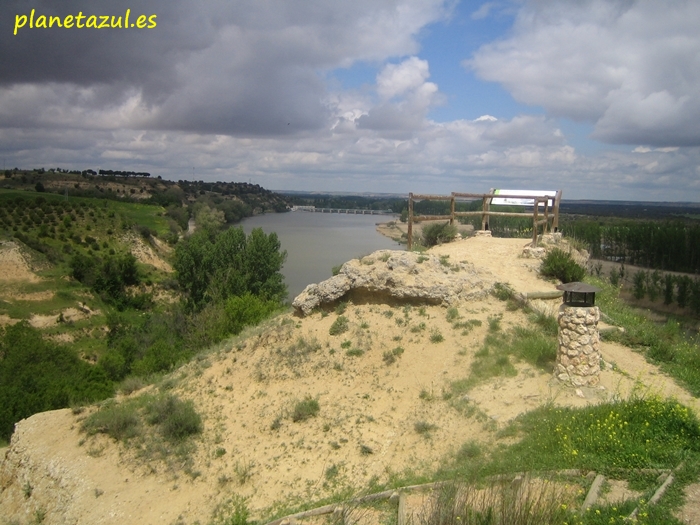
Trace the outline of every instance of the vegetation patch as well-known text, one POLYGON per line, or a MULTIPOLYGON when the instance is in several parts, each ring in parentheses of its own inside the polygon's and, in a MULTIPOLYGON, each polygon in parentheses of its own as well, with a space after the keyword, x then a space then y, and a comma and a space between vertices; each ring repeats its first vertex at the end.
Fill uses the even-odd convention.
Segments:
POLYGON ((449 221, 444 223, 435 223, 424 226, 422 230, 423 242, 425 246, 430 247, 440 244, 452 241, 457 235, 457 227, 449 224, 449 221))
POLYGON ((385 351, 383 354, 383 359, 384 363, 388 366, 396 362, 397 358, 401 356, 404 352, 403 347, 398 346, 400 347, 396 347, 390 351, 385 351))
POLYGON ((608 403, 577 409, 556 407, 552 405, 544 406, 517 418, 512 425, 523 440, 508 449, 498 461, 500 465, 516 471, 521 468, 575 468, 590 469, 599 472, 612 472, 616 469, 665 468, 676 468, 689 453, 700 452, 700 426, 696 417, 691 410, 675 401, 649 396, 616 403, 608 403))
POLYGON ((414 424, 414 430, 419 434, 428 437, 431 431, 435 430, 437 427, 436 425, 429 423, 425 421, 419 421, 414 424))
POLYGON ((293 409, 291 417, 293 422, 300 422, 317 416, 320 410, 320 406, 318 400, 307 395, 303 400, 297 402, 293 409))
POLYGON ((349 323, 348 319, 344 316, 340 314, 333 323, 329 329, 329 334, 334 336, 339 335, 348 331, 349 327, 349 323))
POLYGON ((556 248, 548 252, 541 265, 540 272, 543 276, 557 278, 563 283, 575 282, 582 281, 586 273, 584 268, 575 262, 571 254, 558 248, 556 248))
POLYGON ((189 437, 201 433, 203 428, 201 417, 196 411, 191 401, 183 401, 172 395, 155 396, 151 395, 146 395, 120 403, 109 402, 86 418, 82 424, 81 429, 89 435, 100 433, 106 434, 118 441, 125 441, 143 435, 143 422, 158 429, 163 437, 172 442, 180 442, 189 437))
POLYGON ((624 303, 619 296, 619 289, 604 281, 593 279, 594 284, 602 289, 596 296, 597 302, 613 324, 624 327, 624 331, 617 330, 604 332, 600 335, 606 340, 613 341, 639 350, 651 361, 660 365, 663 370, 679 381, 695 396, 700 396, 700 355, 697 350, 700 343, 700 334, 691 335, 686 333, 678 321, 671 319, 662 325, 651 322, 647 318, 624 303))
MULTIPOLYGON (((467 378, 456 381, 450 385, 452 396, 458 396, 470 390, 475 385, 494 377, 503 376, 515 376, 517 372, 512 360, 527 362, 541 369, 551 372, 556 357, 557 347, 556 333, 547 332, 537 328, 526 328, 518 326, 506 332, 498 330, 492 330, 486 337, 482 346, 474 355, 470 368, 470 374, 467 378)), ((545 315, 541 322, 547 324, 551 327, 551 323, 545 315)))

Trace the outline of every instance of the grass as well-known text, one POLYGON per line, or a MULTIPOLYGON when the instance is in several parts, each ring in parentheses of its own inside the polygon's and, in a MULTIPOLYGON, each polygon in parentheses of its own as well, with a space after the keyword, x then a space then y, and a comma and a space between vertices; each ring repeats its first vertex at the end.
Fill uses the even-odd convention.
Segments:
MULTIPOLYGON (((576 469, 601 473, 610 478, 627 480, 632 488, 644 494, 641 501, 633 500, 594 507, 588 512, 581 513, 575 510, 580 503, 557 498, 561 513, 552 521, 541 516, 531 521, 520 521, 512 516, 497 520, 498 513, 518 503, 512 498, 506 498, 507 505, 472 505, 473 511, 492 507, 492 516, 486 521, 468 521, 479 514, 451 513, 451 504, 459 499, 450 495, 443 506, 445 521, 429 521, 429 523, 490 523, 548 523, 585 525, 622 524, 635 507, 640 507, 639 524, 677 523, 671 511, 682 502, 682 486, 697 480, 700 469, 700 424, 692 411, 674 400, 665 400, 655 396, 633 396, 627 400, 580 408, 564 408, 548 404, 518 417, 497 434, 496 438, 508 438, 512 444, 486 447, 473 441, 467 441, 448 463, 432 479, 460 479, 480 480, 479 487, 483 486, 486 477, 501 473, 554 471, 576 469), (655 473, 645 474, 642 469, 673 469, 681 466, 675 473, 676 481, 658 506, 651 507, 644 503, 660 484, 655 473)), ((534 493, 525 498, 542 502, 541 495, 534 493)))
POLYGON ((390 351, 385 351, 383 354, 383 359, 384 363, 388 366, 396 362, 397 358, 401 356, 404 352, 404 348, 399 346, 400 347, 396 347, 390 351))
MULTIPOLYGON (((450 387, 452 396, 455 397, 465 393, 478 384, 495 377, 517 375, 517 370, 513 363, 519 361, 525 361, 544 371, 551 372, 556 358, 557 346, 556 334, 548 333, 538 327, 534 328, 515 327, 507 332, 500 331, 500 318, 497 318, 499 329, 488 333, 481 348, 474 355, 474 359, 471 364, 469 377, 453 382, 450 387)), ((542 315, 540 323, 551 327, 552 322, 542 315)), ((493 323, 493 317, 488 323, 493 323)))
POLYGON ((698 454, 700 450, 700 427, 697 417, 686 407, 673 400, 664 400, 656 396, 634 397, 626 401, 608 403, 582 408, 563 408, 547 405, 519 417, 512 423, 513 429, 523 439, 502 453, 496 462, 497 468, 520 469, 551 469, 574 468, 590 469, 603 473, 615 473, 619 469, 664 468, 675 468, 690 454, 698 454))
POLYGON ((317 416, 320 410, 320 406, 318 400, 307 395, 303 400, 298 401, 295 405, 292 412, 291 418, 293 422, 301 422, 317 416))
POLYGON ((435 343, 440 343, 444 341, 444 337, 438 329, 432 329, 430 335, 430 342, 435 343))
MULTIPOLYGON (((155 460, 162 461, 169 470, 181 470, 193 477, 199 476, 198 471, 192 470, 194 446, 192 438, 203 431, 203 424, 191 401, 183 401, 171 394, 159 395, 148 394, 135 397, 120 403, 109 401, 105 403, 96 411, 83 420, 80 429, 89 436, 99 433, 108 435, 135 451, 135 457, 149 463, 155 460)), ((100 455, 103 449, 92 447, 87 450, 88 455, 100 455)))
POLYGON ((425 509, 417 518, 415 525, 562 525, 568 516, 564 502, 572 498, 566 494, 563 485, 545 482, 539 483, 525 483, 513 486, 505 483, 493 483, 486 488, 476 485, 454 482, 441 486, 432 493, 425 509))
POLYGON ((410 328, 410 332, 413 333, 419 333, 425 331, 426 327, 426 323, 422 322, 417 325, 415 325, 410 328))
POLYGON ((592 284, 602 289, 596 295, 597 303, 612 324, 623 327, 625 331, 611 331, 600 334, 605 340, 614 341, 642 352, 648 360, 661 366, 663 370, 681 383, 696 397, 700 396, 700 354, 698 350, 700 343, 700 333, 692 336, 686 334, 679 322, 670 318, 665 324, 660 325, 649 321, 647 317, 627 305, 619 296, 619 290, 603 280, 590 278, 592 284))
POLYGON ((499 332, 497 331, 501 330, 501 325, 500 323, 502 319, 502 315, 500 314, 498 315, 489 317, 488 320, 488 329, 490 333, 499 332))
POLYGON ((455 321, 460 318, 458 309, 454 307, 450 307, 447 311, 446 316, 447 321, 451 323, 455 321))

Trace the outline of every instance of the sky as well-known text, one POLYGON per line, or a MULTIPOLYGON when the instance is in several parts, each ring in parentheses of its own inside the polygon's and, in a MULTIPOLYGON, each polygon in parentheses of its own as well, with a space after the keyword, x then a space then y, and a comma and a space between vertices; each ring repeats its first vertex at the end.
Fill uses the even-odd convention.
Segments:
POLYGON ((563 190, 563 198, 700 202, 700 2, 677 0, 352 0, 1 0, 0 5, 0 153, 4 167, 145 171, 169 180, 246 181, 274 190, 448 194, 453 191, 482 193, 492 189, 563 190), (41 15, 69 25, 72 14, 74 27, 42 27, 41 15), (129 27, 122 27, 129 9, 129 27))

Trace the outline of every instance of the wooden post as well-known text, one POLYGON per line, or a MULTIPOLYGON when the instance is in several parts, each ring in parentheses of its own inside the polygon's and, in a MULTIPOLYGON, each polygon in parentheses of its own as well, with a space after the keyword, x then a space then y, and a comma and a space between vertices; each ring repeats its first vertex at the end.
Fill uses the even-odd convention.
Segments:
POLYGON ((451 197, 451 203, 450 222, 449 220, 450 225, 454 225, 455 211, 455 197, 454 192, 452 192, 451 197))
MULTIPOLYGON (((488 218, 488 214, 490 203, 490 198, 485 196, 482 199, 482 225, 481 230, 487 230, 489 226, 487 216, 488 218)), ((492 190, 489 192, 491 193, 494 191, 492 190)))
POLYGON ((538 234, 537 230, 538 226, 537 227, 538 217, 538 211, 539 199, 537 196, 534 200, 533 221, 533 234, 532 247, 535 248, 537 247, 537 242, 538 234))
POLYGON ((553 205, 554 218, 553 219, 553 232, 559 232, 559 205, 561 200, 562 194, 562 190, 557 190, 553 205))
POLYGON ((548 214, 549 206, 549 198, 547 198, 544 203, 545 204, 544 211, 545 222, 543 230, 543 234, 549 231, 549 212, 548 214))
POLYGON ((413 221, 413 192, 409 193, 408 208, 408 229, 407 233, 408 237, 407 242, 407 250, 411 252, 412 246, 412 233, 413 227, 412 229, 413 221))

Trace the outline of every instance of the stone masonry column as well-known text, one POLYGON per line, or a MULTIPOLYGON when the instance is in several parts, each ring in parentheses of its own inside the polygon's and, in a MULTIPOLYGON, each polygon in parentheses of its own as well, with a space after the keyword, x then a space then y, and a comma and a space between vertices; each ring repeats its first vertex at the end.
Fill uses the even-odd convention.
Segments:
POLYGON ((593 386, 598 384, 600 372, 600 341, 598 327, 600 316, 599 308, 595 306, 574 306, 562 304, 559 309, 558 317, 559 335, 558 333, 559 346, 554 374, 561 381, 566 382, 574 386, 593 386))

